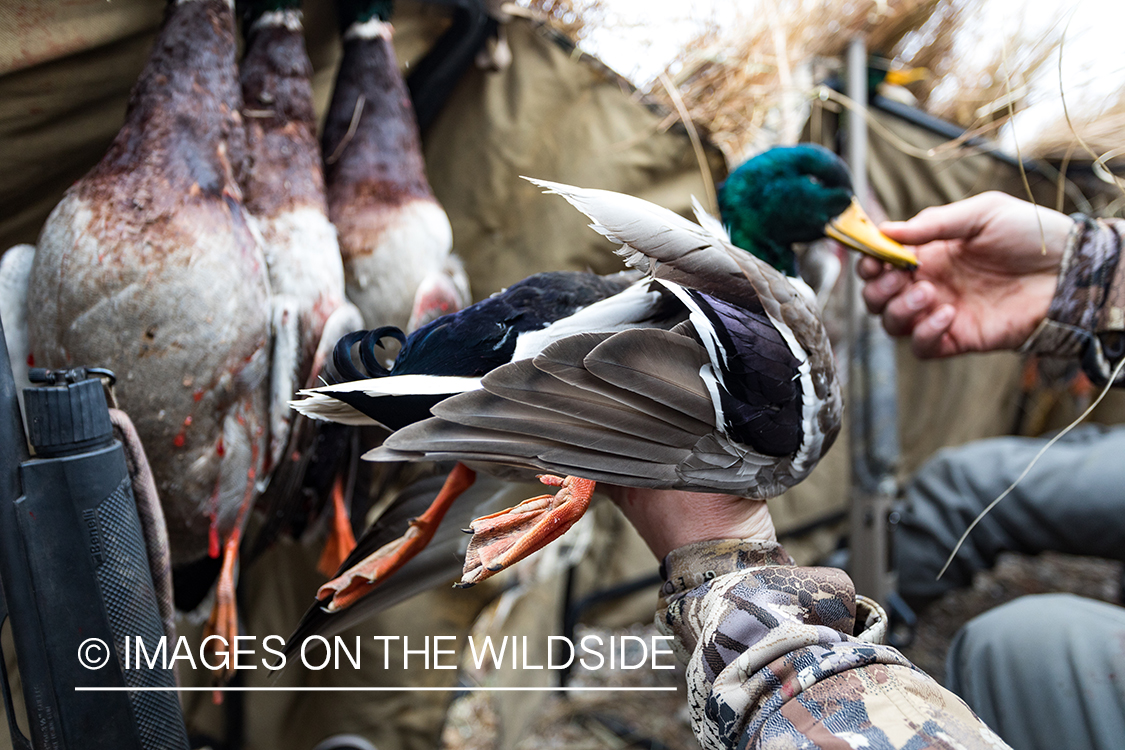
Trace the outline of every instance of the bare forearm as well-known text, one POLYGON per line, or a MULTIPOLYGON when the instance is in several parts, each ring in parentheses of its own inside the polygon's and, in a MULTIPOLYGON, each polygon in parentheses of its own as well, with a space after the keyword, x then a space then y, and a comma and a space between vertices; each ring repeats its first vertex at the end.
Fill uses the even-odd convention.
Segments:
POLYGON ((662 559, 674 549, 696 542, 732 538, 776 541, 775 529, 765 502, 716 493, 693 493, 671 490, 654 490, 620 487, 611 489, 611 497, 644 539, 658 559, 662 559))

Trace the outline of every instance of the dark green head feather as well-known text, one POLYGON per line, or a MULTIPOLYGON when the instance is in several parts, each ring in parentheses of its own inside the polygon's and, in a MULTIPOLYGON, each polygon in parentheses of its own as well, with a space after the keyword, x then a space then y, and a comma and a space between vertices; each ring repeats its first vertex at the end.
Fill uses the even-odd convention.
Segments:
POLYGON ((236 12, 242 17, 244 33, 248 33, 249 28, 258 18, 267 13, 288 10, 299 10, 301 6, 301 0, 236 0, 236 12))
POLYGON ((355 23, 362 23, 375 19, 385 22, 389 22, 393 14, 394 4, 393 0, 337 0, 336 4, 339 23, 341 31, 345 31, 355 23))
POLYGON ((748 251, 789 275, 797 276, 796 259, 791 247, 794 242, 810 242, 823 238, 825 225, 847 209, 854 194, 849 172, 842 160, 826 148, 810 144, 789 147, 775 147, 745 162, 731 173, 719 189, 719 205, 722 222, 727 226, 734 244, 748 251))

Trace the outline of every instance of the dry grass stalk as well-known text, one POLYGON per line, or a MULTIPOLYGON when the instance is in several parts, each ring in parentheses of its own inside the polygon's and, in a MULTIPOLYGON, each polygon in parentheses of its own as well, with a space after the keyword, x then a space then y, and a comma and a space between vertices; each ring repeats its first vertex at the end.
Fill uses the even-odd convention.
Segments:
POLYGON ((1125 141, 1122 135, 1125 131, 1125 85, 1118 92, 1114 101, 1096 117, 1074 119, 1069 123, 1062 117, 1041 131, 1029 148, 1033 156, 1059 161, 1068 158, 1075 161, 1087 161, 1089 157, 1078 143, 1078 137, 1097 154, 1107 156, 1107 164, 1116 169, 1125 168, 1125 155, 1122 151, 1125 141))
MULTIPOLYGON (((930 19, 944 0, 852 0, 846 3, 829 0, 800 0, 782 5, 760 1, 745 9, 735 27, 709 24, 701 35, 689 45, 671 67, 672 76, 694 120, 703 126, 732 161, 769 144, 794 140, 797 134, 793 124, 804 121, 804 108, 823 69, 815 64, 841 56, 853 35, 866 34, 871 50, 892 50, 906 36, 930 19)), ((661 99, 661 91, 652 91, 661 99)))
POLYGON ((537 13, 550 22, 552 26, 573 41, 578 42, 592 29, 604 25, 606 12, 603 0, 518 0, 517 4, 537 13))
MULTIPOLYGON (((842 57, 850 38, 863 33, 870 51, 893 61, 890 66, 926 68, 929 74, 909 88, 922 108, 959 124, 986 133, 999 127, 1012 113, 1022 109, 1032 78, 1053 60, 1061 35, 1056 29, 1035 38, 1017 28, 1007 34, 996 53, 973 66, 966 49, 995 47, 996 30, 981 20, 980 3, 969 0, 801 0, 782 5, 759 0, 743 8, 739 24, 723 26, 711 22, 668 69, 692 117, 734 161, 775 143, 792 141, 796 136, 793 122, 803 122, 807 103, 816 93, 816 83, 842 68, 842 57), (1011 108, 1007 107, 1009 89, 1014 100, 1011 108)), ((668 97, 656 87, 651 93, 669 105, 668 97)))

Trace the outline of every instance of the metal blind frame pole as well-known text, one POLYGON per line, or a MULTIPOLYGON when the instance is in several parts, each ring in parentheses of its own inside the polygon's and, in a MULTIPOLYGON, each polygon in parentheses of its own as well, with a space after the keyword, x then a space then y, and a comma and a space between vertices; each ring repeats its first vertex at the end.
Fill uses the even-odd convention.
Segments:
MULTIPOLYGON (((850 421, 849 437, 851 473, 849 505, 850 537, 850 557, 849 572, 859 593, 885 604, 892 587, 889 565, 889 545, 887 519, 896 489, 895 472, 899 462, 900 450, 897 416, 897 386, 894 343, 875 318, 867 314, 862 302, 855 267, 858 259, 855 253, 848 253, 847 291, 849 345, 848 354, 847 408, 850 421)), ((861 203, 867 202, 869 192, 867 178, 867 124, 862 112, 849 111, 846 118, 847 160, 852 170, 855 192, 861 203)), ((847 95, 865 112, 868 100, 867 53, 863 36, 851 39, 847 55, 847 95)))

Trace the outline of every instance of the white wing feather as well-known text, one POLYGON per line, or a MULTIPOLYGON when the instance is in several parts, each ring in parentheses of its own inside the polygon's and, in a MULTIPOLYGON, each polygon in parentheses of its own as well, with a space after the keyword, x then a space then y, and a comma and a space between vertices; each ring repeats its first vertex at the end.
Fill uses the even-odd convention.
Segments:
POLYGON ((567 336, 582 333, 595 333, 614 332, 637 327, 644 324, 660 300, 660 294, 649 290, 649 281, 636 283, 617 294, 597 302, 540 330, 522 334, 518 337, 512 360, 530 359, 543 351, 548 345, 567 336))
POLYGON ((720 220, 706 211, 695 196, 692 196, 692 203, 693 211, 699 224, 721 244, 732 245, 729 233, 720 220))
POLYGON ((367 416, 358 410, 343 402, 329 396, 308 391, 300 391, 304 398, 289 401, 289 406, 301 414, 311 419, 334 422, 354 426, 367 426, 380 425, 377 421, 367 416))
POLYGON ((360 391, 369 396, 375 397, 385 395, 435 395, 460 393, 480 388, 481 378, 453 376, 419 375, 400 375, 345 382, 339 384, 301 390, 302 395, 315 393, 352 392, 360 391))
POLYGON ((580 188, 543 180, 523 177, 535 185, 545 188, 547 192, 560 195, 592 220, 591 228, 612 241, 622 243, 623 247, 617 252, 629 266, 648 272, 652 261, 662 262, 680 257, 699 248, 714 246, 714 237, 708 231, 672 211, 639 198, 610 191, 580 188))
POLYGON ((348 393, 361 392, 370 397, 413 395, 451 395, 479 389, 481 385, 481 378, 422 375, 400 375, 347 382, 298 391, 303 398, 288 402, 292 408, 310 418, 360 426, 381 424, 353 407, 331 396, 334 393, 348 393))

